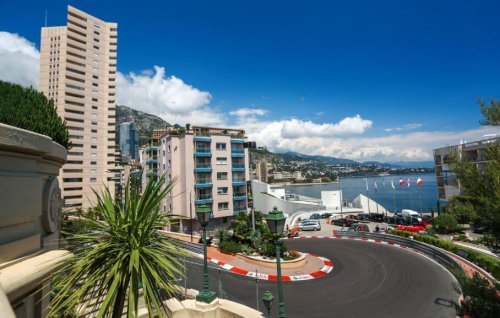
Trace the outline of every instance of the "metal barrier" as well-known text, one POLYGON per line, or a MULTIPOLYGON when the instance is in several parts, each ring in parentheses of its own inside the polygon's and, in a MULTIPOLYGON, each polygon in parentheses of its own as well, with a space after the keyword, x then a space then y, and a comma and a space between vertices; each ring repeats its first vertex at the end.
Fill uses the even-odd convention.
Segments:
POLYGON ((452 257, 446 253, 435 247, 421 242, 410 239, 388 234, 380 234, 364 232, 339 231, 335 233, 335 236, 340 237, 350 237, 361 238, 384 241, 389 242, 410 248, 427 256, 439 263, 449 270, 452 269, 463 271, 463 269, 457 261, 452 257))

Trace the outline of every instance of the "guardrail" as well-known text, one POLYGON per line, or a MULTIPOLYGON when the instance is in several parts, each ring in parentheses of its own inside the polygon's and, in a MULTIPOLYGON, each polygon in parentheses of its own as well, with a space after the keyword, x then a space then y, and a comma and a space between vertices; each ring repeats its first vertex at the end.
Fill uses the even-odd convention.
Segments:
POLYGON ((401 246, 405 246, 423 254, 424 254, 437 262, 442 265, 449 270, 452 269, 456 269, 462 271, 464 270, 457 261, 451 256, 447 253, 442 251, 436 247, 417 241, 393 235, 387 234, 379 234, 363 232, 336 231, 334 236, 341 237, 350 237, 363 238, 375 240, 385 241, 397 244, 401 246))

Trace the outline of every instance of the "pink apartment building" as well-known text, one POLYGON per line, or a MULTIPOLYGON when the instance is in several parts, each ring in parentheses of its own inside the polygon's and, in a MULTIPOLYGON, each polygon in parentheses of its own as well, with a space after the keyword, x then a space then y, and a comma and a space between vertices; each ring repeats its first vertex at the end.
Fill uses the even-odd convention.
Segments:
MULTIPOLYGON (((194 126, 190 131, 180 134, 173 130, 166 132, 161 138, 158 151, 158 173, 167 175, 167 180, 177 179, 177 183, 172 192, 162 206, 167 213, 184 216, 188 219, 196 219, 196 209, 200 204, 208 205, 212 210, 212 220, 208 226, 215 226, 227 223, 237 214, 247 212, 247 183, 250 179, 248 150, 244 147, 246 139, 244 130, 227 128, 205 127, 194 126)), ((181 229, 186 230, 191 222, 181 221, 181 229)), ((192 226, 197 230, 197 225, 192 226)))

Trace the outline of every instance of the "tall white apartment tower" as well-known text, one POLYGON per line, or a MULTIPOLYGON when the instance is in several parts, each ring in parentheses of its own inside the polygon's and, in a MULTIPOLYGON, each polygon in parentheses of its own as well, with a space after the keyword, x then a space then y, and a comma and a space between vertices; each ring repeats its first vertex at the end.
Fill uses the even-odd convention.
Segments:
POLYGON ((87 208, 94 202, 95 196, 92 189, 100 191, 107 185, 113 194, 115 189, 113 170, 115 166, 115 87, 117 56, 117 24, 104 21, 68 5, 67 25, 59 27, 42 27, 41 34, 40 74, 40 90, 50 99, 54 100, 59 115, 65 120, 73 146, 69 151, 67 163, 62 167, 59 180, 66 206, 76 208, 87 208))
POLYGON ((197 228, 196 211, 200 205, 207 205, 212 210, 209 228, 229 223, 236 215, 248 212, 247 184, 250 179, 248 149, 244 147, 246 140, 244 129, 193 126, 190 131, 169 130, 162 136, 159 146, 153 147, 145 151, 158 151, 157 163, 159 175, 165 175, 168 181, 176 179, 177 183, 162 205, 165 212, 183 216, 180 231, 186 231, 192 225, 197 228))

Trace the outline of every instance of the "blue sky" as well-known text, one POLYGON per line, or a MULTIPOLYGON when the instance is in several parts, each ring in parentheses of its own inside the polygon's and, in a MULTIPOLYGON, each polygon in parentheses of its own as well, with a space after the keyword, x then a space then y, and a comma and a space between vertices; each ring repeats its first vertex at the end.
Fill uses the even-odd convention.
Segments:
POLYGON ((300 150, 306 145, 315 144, 308 152, 347 157, 360 160, 391 159, 415 160, 429 159, 429 148, 459 141, 457 137, 476 138, 484 132, 477 125, 481 116, 475 101, 477 97, 500 97, 500 36, 500 1, 380 1, 139 1, 125 5, 123 1, 4 1, 0 3, 0 31, 17 34, 39 48, 40 32, 48 9, 48 26, 65 25, 66 5, 70 4, 104 20, 119 23, 118 68, 123 75, 122 101, 137 104, 137 108, 159 114, 169 121, 185 121, 224 125, 241 125, 260 143, 278 151, 300 150), (143 101, 129 89, 139 82, 148 91, 161 90, 156 101, 143 101), (181 80, 187 93, 170 97, 164 88, 174 79, 181 80), (399 144, 415 143, 423 137, 436 139, 435 145, 430 141, 398 154, 399 144), (164 81, 155 85, 147 81, 155 75, 154 65, 165 68, 164 81), (166 98, 179 105, 185 100, 189 114, 157 101, 166 98), (289 133, 297 128, 312 131, 312 135, 289 133), (357 113, 360 119, 341 124, 344 118, 354 118, 357 113), (371 149, 377 147, 393 148, 385 152, 371 149), (267 140, 268 134, 278 134, 277 139, 267 140), (355 145, 346 150, 348 142, 355 145))

